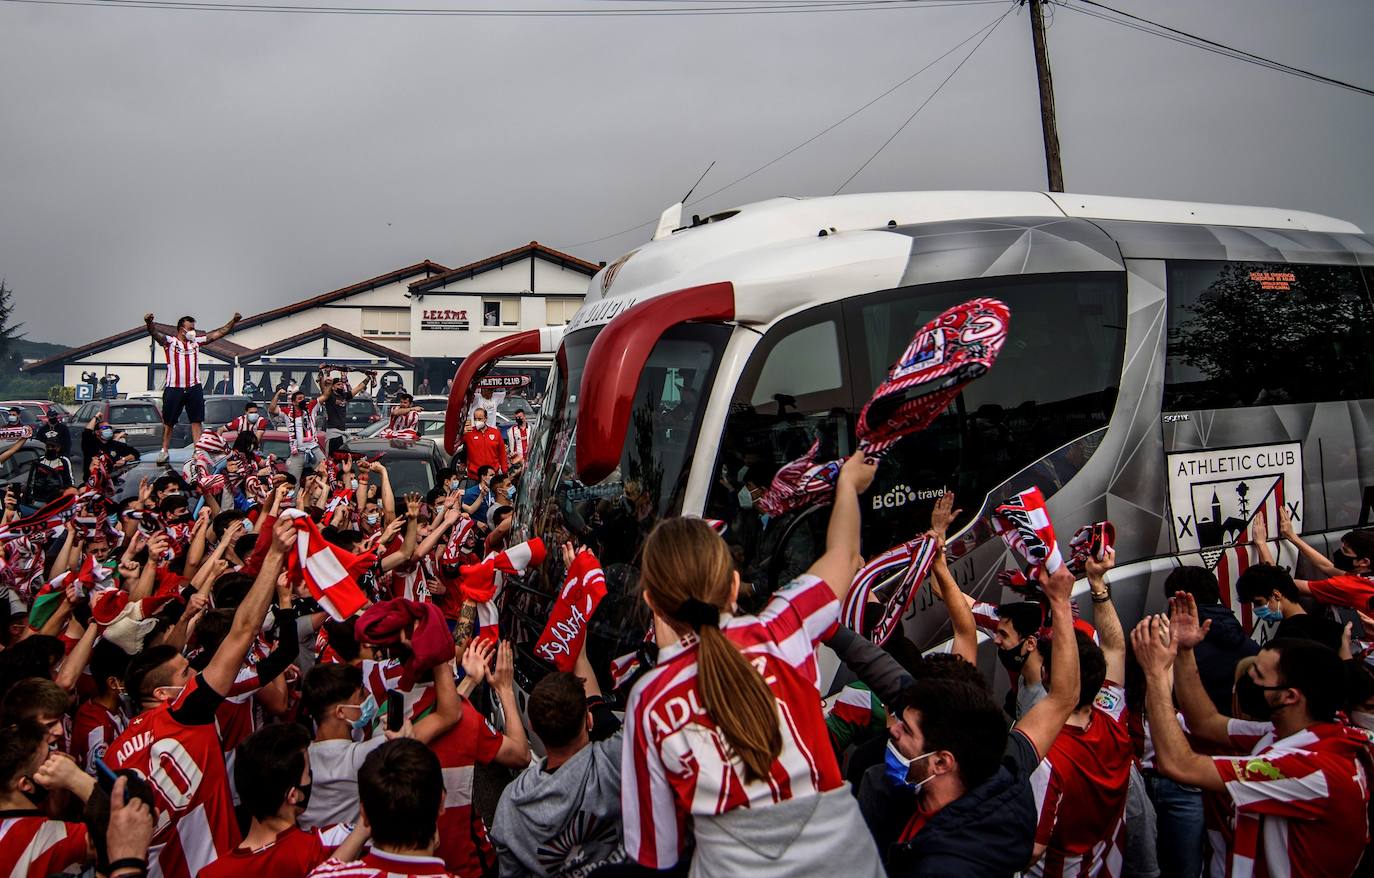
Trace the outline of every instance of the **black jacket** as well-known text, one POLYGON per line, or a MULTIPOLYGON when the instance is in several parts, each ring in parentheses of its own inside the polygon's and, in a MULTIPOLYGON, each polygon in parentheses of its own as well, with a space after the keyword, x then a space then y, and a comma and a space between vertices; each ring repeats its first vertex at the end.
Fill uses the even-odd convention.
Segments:
POLYGON ((887 852, 886 865, 891 878, 1010 878, 1023 870, 1032 857, 1038 815, 1029 779, 1041 759, 1023 734, 1014 731, 1008 735, 1008 747, 1001 766, 993 776, 935 814, 910 842, 895 842, 915 803, 893 790, 886 778, 884 766, 874 766, 865 776, 860 792, 860 808, 879 844, 887 852))
POLYGON ((1195 649, 1194 653, 1201 680, 1210 698, 1223 715, 1231 715, 1235 667, 1243 657, 1258 654, 1259 646, 1247 636, 1232 610, 1221 604, 1198 607, 1200 624, 1211 620, 1211 628, 1202 642, 1195 649))

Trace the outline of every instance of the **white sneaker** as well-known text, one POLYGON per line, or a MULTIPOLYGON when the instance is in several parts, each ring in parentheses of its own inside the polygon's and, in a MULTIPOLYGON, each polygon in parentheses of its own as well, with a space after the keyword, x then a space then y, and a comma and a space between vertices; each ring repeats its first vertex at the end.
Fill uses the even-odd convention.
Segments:
POLYGON ((161 450, 155 460, 157 464, 167 464, 169 460, 169 455, 167 450, 161 450))

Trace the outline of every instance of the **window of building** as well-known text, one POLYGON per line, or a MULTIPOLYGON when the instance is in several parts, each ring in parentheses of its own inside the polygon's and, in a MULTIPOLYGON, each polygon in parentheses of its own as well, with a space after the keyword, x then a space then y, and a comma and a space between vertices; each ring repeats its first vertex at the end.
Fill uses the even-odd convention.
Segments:
POLYGON ((545 302, 546 312, 546 326, 561 326, 570 323, 574 315, 581 306, 582 302, 581 298, 546 298, 545 302))
POLYGON ((411 317, 409 308, 363 308, 361 315, 362 337, 399 338, 409 337, 411 333, 410 324, 411 317))
POLYGON ((1167 266, 1168 306, 1167 351, 1163 410, 1182 411, 1374 398, 1374 340, 1371 336, 1371 307, 1357 267, 1277 263, 1199 261, 1170 261, 1167 266))
POLYGON ((520 327, 520 304, 518 299, 512 298, 489 298, 483 300, 483 319, 482 324, 484 329, 520 327))

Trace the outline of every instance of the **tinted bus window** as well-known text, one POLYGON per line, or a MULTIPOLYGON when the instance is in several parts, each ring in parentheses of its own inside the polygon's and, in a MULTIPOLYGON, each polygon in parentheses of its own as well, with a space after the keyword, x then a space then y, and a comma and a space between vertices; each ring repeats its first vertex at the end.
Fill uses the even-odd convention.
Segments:
POLYGON ((881 551, 911 537, 927 522, 929 509, 944 488, 955 490, 964 519, 978 515, 985 498, 1000 503, 1006 482, 1020 475, 1026 483, 1038 485, 1047 497, 1068 481, 1091 455, 1115 405, 1124 352, 1126 320, 1125 282, 1122 274, 1035 275, 903 289, 861 297, 846 304, 857 395, 865 401, 922 325, 953 305, 984 295, 1005 301, 1012 314, 1007 341, 992 371, 970 384, 949 409, 926 430, 903 440, 889 450, 866 502, 866 552, 881 551))
POLYGON ((1182 411, 1355 399, 1374 397, 1374 342, 1371 338, 1370 305, 1357 267, 1246 262, 1170 261, 1167 266, 1168 318, 1164 411, 1182 411))

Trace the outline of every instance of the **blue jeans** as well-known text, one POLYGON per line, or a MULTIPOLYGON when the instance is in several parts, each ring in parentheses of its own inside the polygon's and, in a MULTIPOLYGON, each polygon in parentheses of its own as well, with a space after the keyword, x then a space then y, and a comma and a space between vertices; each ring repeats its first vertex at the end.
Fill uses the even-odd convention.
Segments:
POLYGON ((1198 788, 1180 784, 1161 775, 1151 772, 1144 774, 1149 795, 1155 806, 1158 836, 1157 854, 1161 875, 1183 878, 1196 878, 1202 873, 1205 831, 1203 820, 1202 793, 1198 788))

